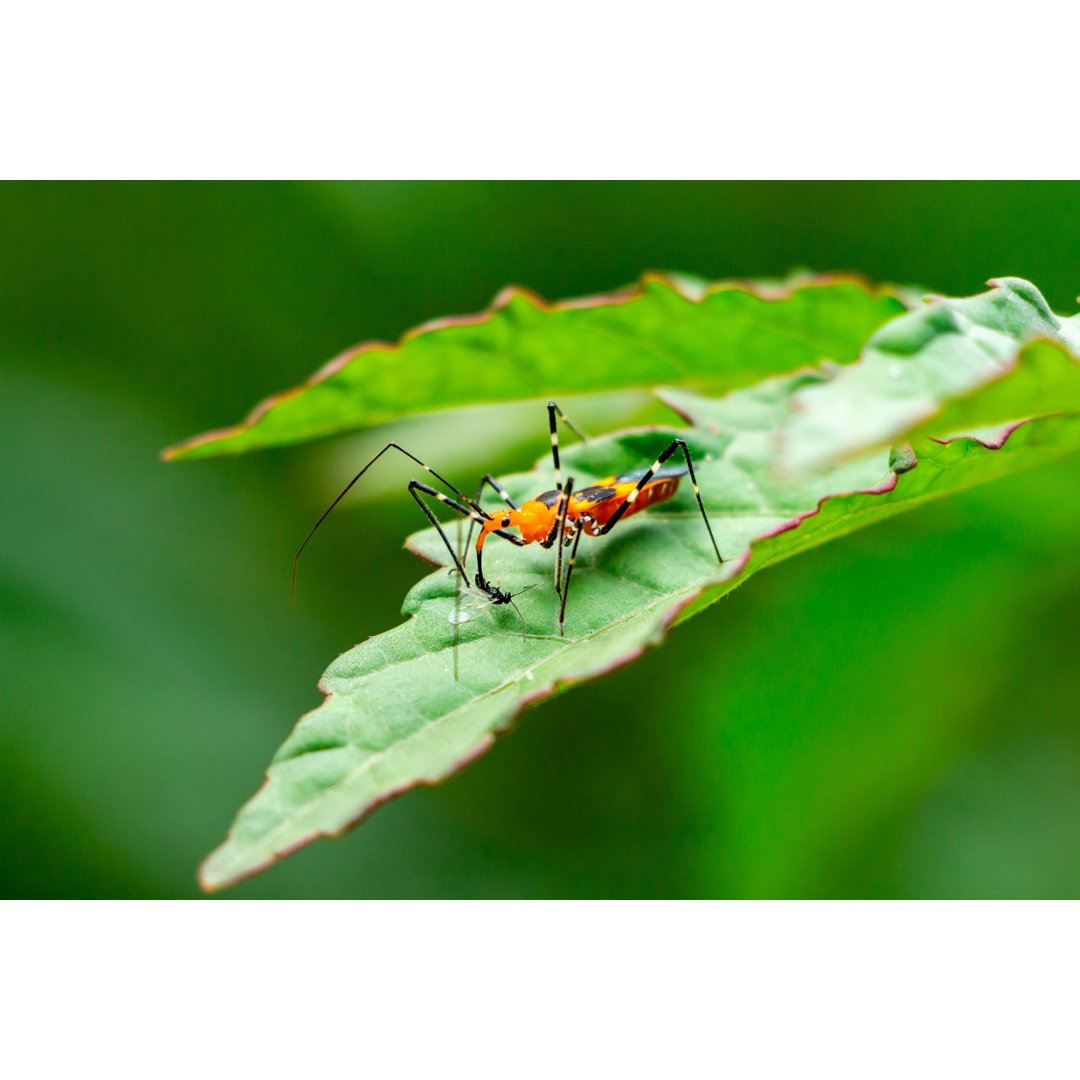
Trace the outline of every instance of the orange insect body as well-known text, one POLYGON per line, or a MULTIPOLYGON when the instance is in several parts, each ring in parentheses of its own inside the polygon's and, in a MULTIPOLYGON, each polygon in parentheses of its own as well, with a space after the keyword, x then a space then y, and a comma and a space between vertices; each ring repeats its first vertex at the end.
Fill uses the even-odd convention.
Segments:
MULTIPOLYGON (((635 490, 643 472, 605 478, 572 494, 566 512, 566 534, 571 534, 578 520, 582 518, 582 532, 595 537, 620 506, 635 490)), ((552 490, 524 503, 519 510, 510 509, 495 514, 484 523, 476 544, 476 551, 481 553, 487 534, 500 529, 517 528, 525 544, 551 541, 561 513, 563 492, 552 490)), ((680 476, 665 476, 645 485, 623 513, 624 518, 672 498, 678 491, 680 476)))

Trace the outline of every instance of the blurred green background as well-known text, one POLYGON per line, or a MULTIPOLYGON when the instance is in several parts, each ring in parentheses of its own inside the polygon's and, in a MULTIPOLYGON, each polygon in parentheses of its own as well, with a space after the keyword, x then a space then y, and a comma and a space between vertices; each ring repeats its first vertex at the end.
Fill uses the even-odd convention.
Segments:
MULTIPOLYGON (((217 843, 297 717, 320 701, 314 683, 336 653, 395 624, 405 591, 424 569, 400 544, 422 522, 390 466, 376 495, 341 512, 306 556, 297 608, 289 607, 290 560, 298 541, 363 450, 356 438, 220 461, 165 465, 156 458, 164 444, 240 418, 259 398, 297 382, 338 351, 367 338, 391 338, 429 317, 479 310, 508 281, 556 298, 622 286, 650 267, 721 277, 780 276, 792 268, 845 269, 954 294, 979 292, 990 275, 1030 278, 1058 310, 1073 312, 1080 285, 1080 186, 1059 184, 363 183, 357 184, 0 185, 0 427, 4 448, 0 588, 0 894, 10 897, 194 897, 196 865, 217 843)), ((1048 897, 1080 895, 1080 460, 1073 458, 871 528, 758 576, 632 666, 525 712, 516 731, 458 777, 390 803, 342 841, 317 843, 225 897, 1048 897)), ((474 426, 451 414, 408 421, 400 437, 456 476, 526 467, 546 450, 543 409, 533 407, 508 437, 473 443, 474 426)), ((595 431, 622 421, 634 402, 585 410, 595 431)))

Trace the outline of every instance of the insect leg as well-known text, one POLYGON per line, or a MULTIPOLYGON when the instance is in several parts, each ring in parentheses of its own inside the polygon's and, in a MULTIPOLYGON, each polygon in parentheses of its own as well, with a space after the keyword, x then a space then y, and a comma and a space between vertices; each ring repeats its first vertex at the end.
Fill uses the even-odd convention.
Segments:
POLYGON ((483 517, 470 507, 464 506, 428 485, 412 480, 408 486, 409 492, 416 501, 435 528, 447 549, 458 572, 467 583, 468 579, 466 570, 456 551, 450 543, 439 521, 421 496, 421 492, 435 498, 464 516, 468 516, 474 521, 484 521, 483 517))
MULTIPOLYGON (((452 618, 453 628, 453 665, 454 681, 459 682, 458 655, 461 588, 461 583, 463 575, 455 570, 451 572, 456 574, 454 614, 452 618)), ((460 516, 456 520, 458 562, 461 561, 462 523, 460 516)))
POLYGON ((678 449, 683 453, 699 509, 719 563, 724 561, 720 553, 703 504, 696 479, 690 454, 686 443, 680 439, 675 439, 663 452, 616 510, 614 514, 600 530, 597 535, 604 535, 609 532, 638 497, 641 490, 645 487, 667 459, 678 449))
POLYGON ((490 474, 483 476, 479 486, 476 501, 478 506, 485 484, 494 490, 501 500, 513 509, 519 509, 518 505, 490 474))
MULTIPOLYGON (((489 473, 481 479, 474 505, 480 509, 480 501, 485 485, 490 486, 507 505, 516 510, 519 508, 509 495, 489 473)), ((466 561, 468 548, 471 543, 473 529, 475 522, 471 520, 466 542, 466 561)))
POLYGON ((559 617, 559 635, 564 637, 564 625, 570 580, 580 539, 584 529, 584 519, 578 519, 575 529, 573 543, 567 569, 566 576, 562 591, 562 598, 559 617))
MULTIPOLYGON (((296 576, 299 557, 318 528, 352 487, 385 452, 393 447, 418 464, 442 483, 465 503, 469 503, 476 512, 480 509, 452 484, 416 457, 396 443, 389 443, 370 460, 348 483, 314 525, 295 554, 292 579, 292 596, 295 603, 295 592, 296 576)), ((467 512, 461 507, 462 513, 467 512)))
POLYGON ((570 429, 582 439, 587 441, 587 437, 570 421, 566 417, 555 401, 550 401, 548 405, 550 432, 556 486, 556 490, 562 490, 558 438, 556 422, 556 417, 560 418, 570 429))
MULTIPOLYGON (((477 559, 477 571, 474 579, 476 586, 486 593, 497 603, 509 603, 509 594, 501 592, 497 587, 493 586, 484 578, 482 566, 482 549, 486 534, 482 534, 478 539, 475 547, 477 559)), ((526 545, 526 541, 519 537, 502 529, 494 529, 491 534, 504 539, 519 547, 526 545)), ((480 510, 482 516, 474 518, 472 522, 490 520, 491 516, 480 510)))
POLYGON ((574 477, 568 477, 566 487, 560 496, 560 510, 552 533, 557 550, 554 574, 555 591, 558 596, 561 592, 562 564, 565 529, 574 483, 574 477))

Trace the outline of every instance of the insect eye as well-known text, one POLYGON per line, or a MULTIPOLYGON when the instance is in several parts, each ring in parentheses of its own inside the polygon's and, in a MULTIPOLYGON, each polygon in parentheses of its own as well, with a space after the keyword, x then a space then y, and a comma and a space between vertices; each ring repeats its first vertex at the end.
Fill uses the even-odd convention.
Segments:
POLYGON ((502 527, 509 527, 510 523, 510 518, 507 516, 502 519, 502 527))

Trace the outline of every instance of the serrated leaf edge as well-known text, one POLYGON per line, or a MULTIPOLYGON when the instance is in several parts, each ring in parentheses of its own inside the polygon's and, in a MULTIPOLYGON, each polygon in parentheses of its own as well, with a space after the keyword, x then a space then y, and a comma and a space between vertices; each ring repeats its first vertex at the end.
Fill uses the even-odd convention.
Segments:
POLYGON ((733 280, 709 283, 701 292, 692 291, 681 283, 677 274, 659 271, 646 271, 633 286, 588 296, 550 301, 526 286, 509 285, 500 290, 488 306, 478 313, 441 317, 426 321, 404 332, 396 342, 370 340, 345 350, 326 363, 300 384, 269 396, 260 401, 240 423, 204 432, 161 450, 160 458, 166 461, 181 460, 190 449, 237 437, 252 428, 274 407, 309 390, 330 378, 364 355, 377 351, 396 353, 417 337, 449 328, 481 324, 489 321, 516 299, 523 299, 544 313, 626 304, 642 298, 652 284, 667 287, 689 302, 700 305, 708 296, 725 291, 742 291, 768 302, 781 301, 802 289, 827 287, 839 284, 853 284, 871 296, 898 296, 897 288, 886 284, 875 284, 863 276, 849 272, 794 275, 785 281, 773 284, 746 280, 733 280))

